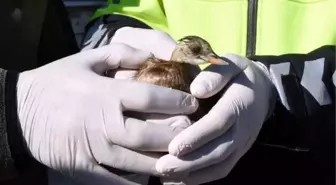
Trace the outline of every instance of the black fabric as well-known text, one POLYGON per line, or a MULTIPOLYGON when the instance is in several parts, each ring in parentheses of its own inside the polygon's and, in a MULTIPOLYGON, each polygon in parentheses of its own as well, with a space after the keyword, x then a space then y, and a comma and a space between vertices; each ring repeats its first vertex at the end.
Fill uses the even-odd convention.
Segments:
MULTIPOLYGON (((80 48, 82 48, 87 45, 85 44, 91 37, 94 33, 95 32, 91 32, 88 30, 97 24, 102 24, 104 28, 108 29, 107 30, 106 33, 108 36, 109 40, 113 37, 116 31, 121 28, 126 26, 131 27, 141 28, 148 29, 152 29, 148 25, 136 19, 129 17, 121 15, 112 14, 110 15, 105 15, 93 20, 86 26, 85 31, 84 38, 81 43, 80 48)), ((102 40, 98 41, 94 47, 94 48, 98 47, 101 41, 102 40)), ((103 40, 103 37, 99 38, 103 40)))
MULTIPOLYGON (((290 54, 278 56, 255 56, 251 59, 262 62, 269 68, 271 64, 278 64, 286 62, 290 62, 290 74, 281 77, 282 83, 289 106, 289 110, 286 109, 279 99, 272 117, 265 123, 259 137, 258 141, 262 143, 285 146, 292 149, 303 150, 308 150, 312 145, 317 127, 327 127, 333 130, 334 125, 328 125, 329 122, 335 120, 334 114, 335 112, 335 87, 332 81, 332 75, 335 70, 335 46, 324 46, 306 54, 290 54), (331 99, 332 103, 321 107, 315 99, 300 83, 303 74, 305 61, 312 61, 321 58, 325 58, 322 80, 326 87, 331 99), (329 116, 320 117, 320 116, 329 111, 329 116)), ((329 137, 334 137, 334 135, 330 135, 329 137)))
POLYGON ((17 176, 17 172, 15 168, 14 162, 9 145, 7 127, 5 109, 5 99, 6 79, 6 75, 7 71, 0 68, 0 181, 6 180, 14 177, 17 176))
POLYGON ((258 56, 250 57, 254 60, 260 61, 268 67, 272 64, 278 64, 286 62, 290 62, 291 67, 289 75, 282 76, 282 83, 289 106, 289 110, 278 100, 273 114, 263 127, 256 142, 252 148, 243 158, 235 168, 232 174, 230 174, 227 180, 231 178, 236 180, 239 176, 246 175, 248 178, 239 184, 245 184, 253 182, 260 184, 303 184, 330 185, 335 184, 335 87, 332 81, 332 75, 335 70, 335 46, 324 46, 306 54, 290 54, 278 56, 258 56), (312 61, 321 58, 325 58, 322 80, 326 87, 332 101, 331 104, 320 106, 316 100, 311 95, 300 83, 303 73, 305 61, 312 61), (258 166, 258 170, 253 170, 250 166, 258 166))
POLYGON ((272 64, 278 64, 286 62, 291 62, 290 74, 281 77, 284 89, 290 108, 288 111, 278 98, 274 112, 264 125, 256 141, 252 147, 239 161, 227 177, 210 183, 206 183, 206 185, 249 185, 253 184, 264 185, 299 185, 303 184, 308 185, 335 185, 335 87, 332 83, 332 75, 335 70, 335 46, 324 46, 306 54, 290 54, 278 56, 252 56, 251 59, 263 62, 268 68, 272 64), (318 59, 319 58, 325 58, 325 64, 322 78, 332 99, 332 103, 321 107, 305 88, 300 85, 304 67, 304 62, 318 59))
POLYGON ((5 0, 1 2, 0 11, 0 20, 2 24, 0 31, 0 48, 1 58, 0 67, 6 69, 20 71, 30 70, 53 61, 60 58, 70 55, 79 51, 66 10, 63 4, 62 0, 36 0, 33 2, 26 0, 5 0), (18 16, 14 19, 13 12, 17 12, 18 16))
POLYGON ((21 128, 19 124, 19 121, 17 109, 17 98, 16 87, 19 74, 15 71, 8 71, 6 79, 5 106, 5 110, 7 126, 8 140, 11 152, 12 157, 14 161, 15 167, 19 174, 31 167, 30 163, 32 162, 33 158, 31 158, 27 151, 28 151, 23 136, 21 128))
POLYGON ((42 28, 38 50, 38 59, 36 67, 41 66, 56 60, 79 52, 79 48, 76 41, 74 33, 72 29, 71 24, 68 17, 68 13, 64 5, 61 0, 48 0, 47 8, 45 14, 45 18, 43 23, 42 28))
POLYGON ((1 68, 9 70, 16 70, 21 71, 31 69, 36 66, 37 60, 37 49, 39 42, 42 23, 44 19, 44 15, 47 2, 46 0, 35 0, 33 4, 27 0, 2 0, 0 8, 0 20, 1 24, 0 35, 1 35, 0 40, 1 45, 0 46, 1 59, 0 66, 1 68))
MULTIPOLYGON (((1 58, 0 67, 8 70, 23 71, 33 69, 58 59, 68 56, 79 51, 66 10, 63 4, 62 0, 36 0, 33 2, 26 0, 5 0, 1 2, 0 11, 0 20, 2 24, 0 31, 0 40, 1 44, 0 48, 1 58)), ((12 110, 5 116, 11 120, 8 128, 10 144, 10 148, 13 152, 14 163, 19 173, 17 177, 9 180, 1 181, 0 185, 33 184, 38 185, 47 184, 47 180, 44 166, 33 160, 26 155, 22 146, 25 144, 20 141, 20 131, 15 123, 16 110, 15 112, 16 92, 11 90, 7 95, 6 106, 0 107, 1 111, 8 108, 12 110)), ((8 85, 10 89, 14 88, 14 78, 11 71, 10 74, 12 77, 8 85)), ((8 133, 1 133, 0 136, 4 135, 8 133)), ((5 140, 0 140, 2 143, 5 140)))

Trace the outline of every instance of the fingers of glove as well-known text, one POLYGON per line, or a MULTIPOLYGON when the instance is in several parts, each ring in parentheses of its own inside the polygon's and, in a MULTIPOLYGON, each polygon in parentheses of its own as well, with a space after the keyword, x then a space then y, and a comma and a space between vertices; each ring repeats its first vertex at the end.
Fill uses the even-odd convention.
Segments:
POLYGON ((228 65, 211 65, 201 72, 193 81, 190 86, 190 90, 193 95, 199 98, 207 98, 212 96, 216 94, 225 86, 237 75, 245 69, 250 61, 243 57, 237 55, 231 54, 225 54, 222 58, 230 64, 228 65))
POLYGON ((124 80, 132 80, 134 77, 137 71, 136 70, 124 69, 117 69, 115 70, 111 70, 107 71, 106 76, 117 79, 124 80))
POLYGON ((145 62, 148 58, 152 56, 150 52, 139 50, 125 44, 112 44, 110 45, 102 46, 102 47, 94 49, 83 51, 77 54, 70 58, 71 60, 76 62, 80 61, 86 64, 91 68, 98 73, 102 73, 106 71, 111 69, 115 69, 119 67, 132 69, 136 69, 141 64, 145 62))
POLYGON ((155 165, 158 159, 161 155, 158 153, 140 152, 136 151, 116 145, 107 143, 104 143, 106 146, 100 150, 93 151, 95 158, 98 162, 98 163, 108 167, 109 171, 113 171, 120 172, 120 170, 128 172, 135 173, 154 175, 160 175, 155 169, 155 165))
POLYGON ((182 115, 176 115, 162 114, 150 113, 130 112, 126 111, 128 112, 124 112, 124 116, 126 116, 142 120, 155 124, 165 125, 173 127, 186 128, 192 124, 193 123, 189 118, 188 116, 182 115))
POLYGON ((108 124, 105 129, 109 139, 114 143, 124 147, 129 148, 136 150, 147 151, 162 151, 167 152, 168 146, 171 141, 183 128, 179 127, 175 127, 167 125, 151 123, 136 119, 127 117, 125 117, 123 122, 122 120, 119 124, 108 124))
POLYGON ((118 29, 115 34, 112 38, 111 43, 123 43, 131 46, 135 48, 139 49, 153 53, 156 57, 167 60, 171 58, 171 54, 175 48, 176 44, 176 43, 168 34, 161 31, 149 29, 136 28, 128 27, 124 27, 119 29, 118 29))
POLYGON ((175 127, 185 128, 191 125, 192 123, 188 116, 182 115, 171 115, 163 114, 145 113, 140 113, 136 116, 142 120, 146 120, 144 121, 149 122, 155 124, 165 125, 175 127))
POLYGON ((234 129, 226 133, 226 134, 219 137, 211 141, 200 148, 199 149, 180 157, 178 157, 168 154, 160 158, 156 165, 156 170, 165 175, 175 175, 184 174, 204 168, 211 165, 219 163, 227 158, 234 150, 234 141, 233 139, 234 129))
MULTIPOLYGON (((173 155, 180 156, 185 154, 194 150, 215 138, 223 134, 235 123, 238 118, 242 118, 246 110, 253 108, 253 109, 257 108, 253 103, 255 100, 255 94, 254 85, 248 77, 242 72, 233 82, 218 101, 206 115, 189 127, 184 130, 173 139, 169 146, 169 153, 173 155)), ((262 118, 262 116, 252 116, 255 117, 262 118)), ((250 115, 245 117, 251 117, 250 115)))
MULTIPOLYGON (((190 86, 190 90, 191 94, 192 94, 198 98, 207 98, 212 96, 217 93, 224 87, 228 80, 222 74, 215 72, 205 70, 199 73, 192 82, 190 86)), ((216 66, 217 68, 221 68, 221 66, 216 66)), ((215 66, 211 66, 209 67, 213 67, 215 66)))
POLYGON ((222 135, 236 122, 239 111, 242 108, 243 104, 237 95, 237 90, 244 90, 236 86, 241 86, 238 84, 232 84, 230 87, 214 106, 206 115, 184 130, 179 134, 175 137, 169 145, 169 153, 176 156, 181 156, 198 148, 202 146, 212 140, 222 135))
MULTIPOLYGON (((142 112, 152 113, 175 114, 189 114, 195 112, 198 107, 198 102, 196 98, 191 95, 184 92, 172 89, 154 85, 150 84, 142 83, 134 81, 127 81, 111 79, 105 79, 107 85, 109 89, 104 91, 105 97, 109 97, 113 94, 119 98, 123 110, 142 112)), ((100 89, 104 89, 103 87, 100 89)), ((113 112, 110 113, 113 114, 113 112)))
POLYGON ((83 171, 77 170, 75 173, 74 178, 82 184, 90 185, 94 184, 105 185, 117 184, 120 185, 138 185, 135 183, 127 180, 117 175, 110 172, 97 164, 92 164, 92 167, 87 170, 81 170, 83 171))
POLYGON ((157 114, 151 116, 146 119, 147 122, 156 123, 154 124, 168 125, 173 127, 186 128, 192 124, 192 122, 187 116, 181 115, 177 116, 167 117, 167 115, 157 114))
MULTIPOLYGON (((169 146, 169 153, 173 155, 180 156, 194 150, 213 139, 223 134, 235 123, 238 118, 241 119, 253 118, 264 119, 263 114, 265 114, 264 108, 267 106, 258 106, 254 102, 260 99, 256 100, 255 89, 255 83, 252 83, 255 77, 251 73, 249 77, 244 72, 235 78, 223 95, 207 114, 192 125, 184 130, 173 139, 169 146), (255 109, 262 110, 254 112, 258 116, 244 115, 247 110, 256 110, 255 109)), ((253 120, 257 122, 262 122, 259 120, 253 120)), ((251 69, 247 68, 247 70, 251 72, 251 69)))
POLYGON ((161 178, 163 179, 161 180, 164 184, 165 185, 196 185, 210 182, 224 178, 229 174, 235 165, 237 161, 238 160, 235 160, 236 156, 234 151, 230 156, 220 163, 209 166, 196 171, 191 172, 186 178, 181 181, 177 180, 177 181, 170 179, 161 178))

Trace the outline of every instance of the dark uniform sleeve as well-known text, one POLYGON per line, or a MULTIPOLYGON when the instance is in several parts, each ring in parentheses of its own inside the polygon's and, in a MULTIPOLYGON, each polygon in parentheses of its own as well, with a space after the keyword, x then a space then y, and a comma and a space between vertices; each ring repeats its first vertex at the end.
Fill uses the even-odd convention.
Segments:
POLYGON ((12 70, 5 70, 0 68, 0 184, 5 185, 13 185, 26 183, 29 184, 33 183, 36 184, 44 184, 45 178, 38 175, 46 175, 43 166, 38 163, 37 161, 32 158, 27 149, 19 122, 17 108, 17 95, 16 90, 19 73, 12 70))
POLYGON ((17 112, 17 107, 16 88, 18 77, 18 73, 14 71, 0 69, 0 134, 0 181, 7 180, 12 178, 20 174, 24 169, 29 167, 30 156, 28 154, 24 142, 21 130, 19 124, 17 112))
POLYGON ((86 27, 84 37, 81 43, 81 50, 97 48, 104 45, 107 45, 111 40, 117 30, 123 27, 131 27, 148 29, 152 29, 151 27, 139 20, 127 16, 121 15, 112 14, 110 15, 105 15, 98 18, 90 22, 86 27))
POLYGON ((217 184, 238 184, 242 185, 253 184, 270 184, 274 185, 289 184, 328 185, 335 184, 335 80, 332 79, 335 72, 335 46, 324 46, 306 54, 289 54, 278 56, 255 56, 250 59, 261 62, 267 66, 278 93, 276 106, 274 112, 265 123, 255 143, 252 147, 240 160, 227 178, 211 183, 212 185, 217 184))
POLYGON ((2 181, 7 179, 12 178, 17 175, 16 172, 13 159, 11 153, 9 145, 7 130, 6 116, 5 113, 5 87, 6 75, 6 71, 2 69, 0 69, 0 181, 2 181))
POLYGON ((47 184, 47 174, 44 166, 30 156, 27 152, 18 121, 16 98, 16 89, 17 73, 11 70, 22 71, 33 69, 74 53, 79 51, 67 14, 66 10, 61 0, 39 0, 32 5, 30 1, 24 0, 16 1, 6 0, 1 3, 1 13, 0 19, 3 24, 0 30, 0 40, 2 45, 1 52, 0 71, 0 185, 32 184, 37 185, 47 184))
POLYGON ((252 57, 252 59, 263 63, 267 66, 278 93, 278 98, 275 110, 269 120, 264 125, 258 141, 263 144, 275 147, 283 147, 290 150, 307 151, 311 150, 314 144, 319 141, 320 147, 323 145, 335 147, 330 142, 334 141, 335 121, 335 81, 332 79, 335 72, 335 46, 324 46, 306 54, 290 54, 278 56, 258 56, 252 57))

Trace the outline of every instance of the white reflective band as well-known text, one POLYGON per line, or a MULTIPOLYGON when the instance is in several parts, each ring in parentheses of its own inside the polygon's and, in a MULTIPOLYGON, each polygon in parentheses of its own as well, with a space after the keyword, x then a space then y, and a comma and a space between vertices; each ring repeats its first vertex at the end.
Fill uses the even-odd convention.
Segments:
POLYGON ((320 105, 321 106, 331 104, 332 102, 329 94, 324 83, 323 83, 322 79, 324 68, 325 58, 321 58, 316 60, 310 61, 306 61, 304 65, 304 69, 303 74, 301 81, 301 85, 306 88, 306 89, 316 100, 320 105))
POLYGON ((284 92, 281 76, 286 75, 288 75, 290 71, 290 63, 288 62, 284 62, 286 63, 274 64, 270 65, 270 75, 275 86, 277 90, 283 105, 289 110, 289 107, 287 99, 284 92))

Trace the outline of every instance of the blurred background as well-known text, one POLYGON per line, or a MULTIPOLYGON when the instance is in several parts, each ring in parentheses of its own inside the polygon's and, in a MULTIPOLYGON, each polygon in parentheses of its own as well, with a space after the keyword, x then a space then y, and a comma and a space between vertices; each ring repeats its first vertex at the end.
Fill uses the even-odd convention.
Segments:
POLYGON ((106 0, 63 0, 64 3, 69 13, 69 18, 71 22, 74 32, 76 36, 77 43, 79 44, 83 36, 84 32, 85 25, 87 24, 88 20, 92 15, 94 11, 98 8, 105 6, 106 2, 106 0))

